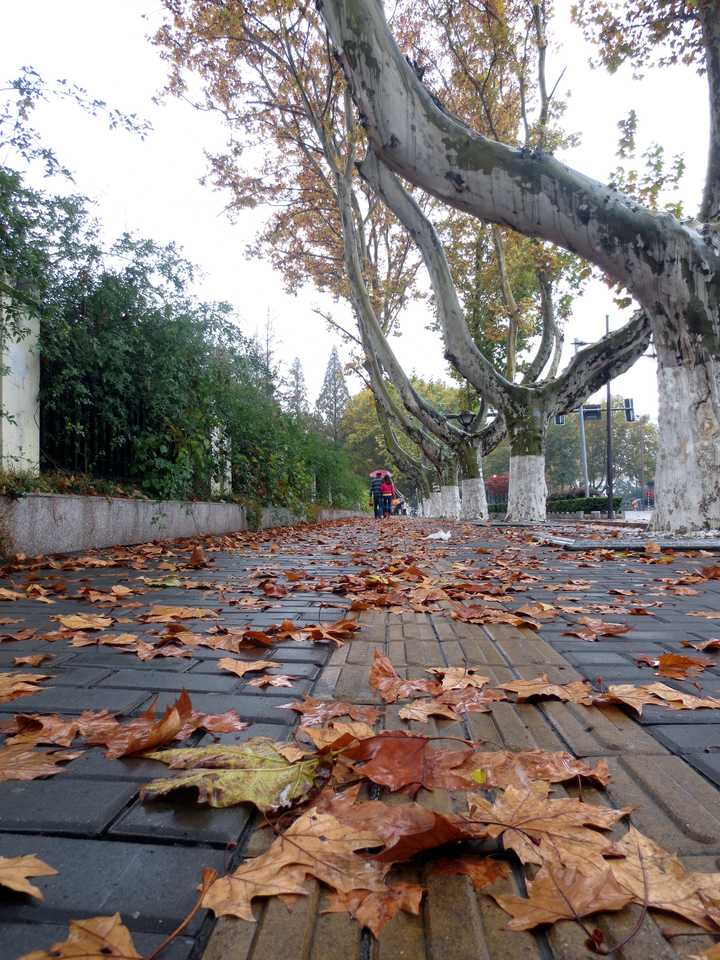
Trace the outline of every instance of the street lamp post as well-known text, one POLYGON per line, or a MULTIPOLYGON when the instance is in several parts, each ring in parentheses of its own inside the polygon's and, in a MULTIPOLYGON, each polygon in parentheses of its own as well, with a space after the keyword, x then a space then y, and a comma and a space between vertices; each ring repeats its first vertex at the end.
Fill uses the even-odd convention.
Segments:
MULTIPOLYGON (((612 435, 612 420, 613 412, 612 408, 611 381, 609 378, 606 387, 606 392, 607 445, 606 449, 607 453, 606 464, 607 488, 608 503, 607 514, 609 520, 614 519, 613 484, 613 458, 612 435)), ((609 315, 606 315, 606 337, 610 331, 609 319, 609 315)))
MULTIPOLYGON (((579 419, 581 446, 581 457, 583 476, 584 497, 589 497, 589 480, 586 437, 584 422, 584 409, 581 403, 579 410, 579 419)), ((576 355, 579 348, 589 344, 586 342, 575 339, 573 343, 576 355)))

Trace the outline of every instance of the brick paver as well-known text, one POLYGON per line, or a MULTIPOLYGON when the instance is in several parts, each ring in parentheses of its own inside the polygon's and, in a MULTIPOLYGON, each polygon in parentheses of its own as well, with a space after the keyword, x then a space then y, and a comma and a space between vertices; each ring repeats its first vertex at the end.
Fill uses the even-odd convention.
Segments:
MULTIPOLYGON (((366 568, 390 550, 410 557, 424 535, 441 526, 454 531, 450 544, 421 542, 428 554, 421 566, 444 576, 456 562, 491 567, 500 555, 541 578, 504 610, 537 600, 581 606, 611 603, 610 589, 635 590, 623 603, 662 601, 651 617, 592 612, 601 619, 633 624, 630 633, 592 642, 564 635, 580 618, 571 612, 541 624, 539 632, 502 625, 485 627, 453 621, 447 608, 431 614, 368 610, 359 615, 360 630, 342 647, 287 642, 271 648, 279 671, 299 675, 292 689, 257 690, 217 669, 218 651, 194 649, 192 659, 141 661, 105 648, 73 648, 59 640, 51 649, 57 659, 39 669, 54 675, 44 692, 0 706, 3 715, 33 711, 71 713, 106 708, 136 716, 156 694, 161 707, 188 689, 196 709, 220 713, 232 707, 253 724, 245 733, 219 737, 231 743, 259 734, 289 739, 296 714, 277 707, 305 693, 383 707, 381 727, 486 741, 486 749, 566 750, 589 761, 606 759, 613 779, 606 791, 583 787, 582 797, 595 803, 635 807, 631 822, 695 870, 718 870, 720 857, 720 710, 681 712, 649 707, 640 721, 619 707, 594 708, 549 701, 533 704, 496 703, 487 714, 470 714, 464 722, 407 723, 368 686, 368 668, 375 650, 388 654, 402 676, 421 677, 430 665, 480 666, 493 685, 545 673, 557 683, 586 678, 598 684, 653 682, 654 670, 635 666, 636 655, 686 651, 680 641, 720 636, 720 623, 686 616, 691 610, 720 610, 720 580, 694 584, 697 596, 674 595, 661 580, 708 565, 708 557, 677 557, 668 565, 644 565, 636 556, 605 560, 531 542, 522 534, 422 521, 397 521, 385 526, 363 521, 302 536, 213 554, 212 570, 192 571, 191 578, 227 584, 225 591, 148 590, 137 602, 201 606, 219 610, 223 626, 275 623, 287 616, 299 622, 339 619, 343 599, 329 590, 287 595, 266 612, 241 612, 235 604, 248 574, 256 569, 300 568, 324 579, 366 568), (565 593, 547 589, 574 579, 588 581, 582 589, 565 593)), ((121 912, 141 951, 150 952, 190 909, 202 866, 224 869, 266 849, 272 838, 246 806, 217 810, 177 800, 141 804, 136 793, 143 781, 158 775, 157 764, 144 759, 108 760, 94 748, 49 780, 0 784, 0 857, 34 852, 60 871, 58 877, 39 880, 46 899, 40 904, 20 896, 0 899, 0 941, 9 959, 63 938, 68 918, 121 912)), ((507 932, 507 916, 491 898, 475 892, 467 878, 435 875, 423 861, 406 866, 405 879, 423 882, 427 891, 419 917, 399 913, 375 940, 345 914, 322 914, 327 892, 308 881, 309 894, 290 910, 280 900, 256 901, 256 923, 199 916, 166 955, 173 960, 310 960, 512 958, 576 960, 592 956, 577 925, 562 922, 540 933, 507 932)), ((646 915, 638 935, 615 955, 627 959, 677 960, 698 953, 713 941, 688 923, 646 915)), ((23 600, 7 606, 9 614, 44 632, 55 628, 47 616, 99 609, 72 599, 49 605, 23 600)), ((57 574, 69 585, 100 587, 156 574, 157 560, 142 569, 83 570, 57 574)), ((635 907, 592 919, 611 943, 621 940, 634 926, 640 909, 635 907)), ((663 681, 687 692, 720 695, 720 667, 711 667, 695 682, 663 681)), ((418 801, 441 810, 461 809, 462 797, 421 790, 418 801)), ((46 642, 30 640, 1 645, 0 657, 48 650, 46 642)), ((508 892, 525 892, 519 870, 502 883, 508 892)), ((153 625, 139 625, 133 608, 131 624, 112 628, 149 634, 153 625)))

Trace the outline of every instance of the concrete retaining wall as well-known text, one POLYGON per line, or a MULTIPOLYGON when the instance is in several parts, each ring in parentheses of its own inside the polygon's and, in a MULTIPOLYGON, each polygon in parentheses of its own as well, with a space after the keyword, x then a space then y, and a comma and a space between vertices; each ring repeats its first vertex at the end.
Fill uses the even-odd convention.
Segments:
MULTIPOLYGON (((245 509, 235 504, 209 502, 155 501, 53 494, 29 494, 19 499, 0 498, 0 553, 6 556, 21 553, 32 555, 80 551, 92 548, 211 534, 230 533, 249 529, 245 509)), ((261 528, 299 523, 303 519, 282 508, 269 507, 262 512, 261 528)), ((342 517, 362 515, 353 511, 321 510, 318 519, 338 519, 342 517)))

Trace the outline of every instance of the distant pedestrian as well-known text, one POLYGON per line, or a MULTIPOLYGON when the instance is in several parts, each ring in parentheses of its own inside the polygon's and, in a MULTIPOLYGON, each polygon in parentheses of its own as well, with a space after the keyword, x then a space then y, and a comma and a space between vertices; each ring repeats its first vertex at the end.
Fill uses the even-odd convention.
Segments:
POLYGON ((392 501, 396 494, 396 490, 392 481, 390 474, 386 473, 382 479, 380 490, 382 497, 382 517, 390 516, 392 512, 392 501))
POLYGON ((381 518, 383 515, 383 504, 381 490, 380 490, 383 480, 383 476, 381 471, 374 471, 370 476, 370 499, 372 504, 375 518, 381 518))

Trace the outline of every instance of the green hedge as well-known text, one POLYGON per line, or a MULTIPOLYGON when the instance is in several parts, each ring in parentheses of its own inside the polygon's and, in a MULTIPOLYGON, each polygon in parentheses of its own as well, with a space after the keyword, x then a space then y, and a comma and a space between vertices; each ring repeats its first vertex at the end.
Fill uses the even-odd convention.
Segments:
MULTIPOLYGON (((582 497, 565 500, 548 500, 547 509, 549 513, 571 513, 576 512, 607 511, 607 497, 582 497)), ((488 504, 488 510, 490 514, 505 514, 507 510, 507 503, 488 504)), ((622 503, 622 497, 613 497, 614 510, 618 512, 622 503)))

